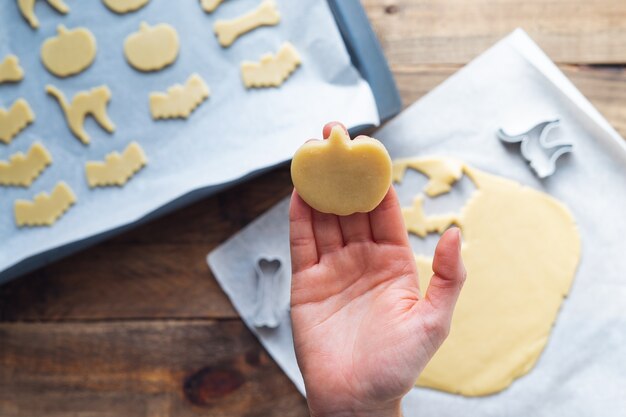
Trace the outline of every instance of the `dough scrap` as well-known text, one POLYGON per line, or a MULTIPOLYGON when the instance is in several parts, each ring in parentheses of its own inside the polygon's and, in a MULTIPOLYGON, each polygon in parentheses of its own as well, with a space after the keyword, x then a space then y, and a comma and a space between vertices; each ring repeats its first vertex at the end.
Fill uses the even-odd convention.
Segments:
POLYGON ((0 84, 8 82, 17 82, 22 80, 24 76, 24 72, 19 63, 19 59, 14 55, 8 55, 0 64, 0 84))
POLYGON ((117 152, 113 152, 107 155, 104 162, 96 161, 88 161, 85 166, 87 180, 90 187, 112 186, 113 185, 122 186, 147 163, 147 159, 143 150, 137 142, 131 142, 121 155, 117 152))
POLYGON ((241 68, 242 76, 244 84, 247 88, 260 87, 279 87, 296 69, 301 63, 301 59, 297 51, 291 43, 285 42, 281 47, 275 56, 270 53, 262 56, 259 63, 246 61, 242 63, 241 68))
POLYGON ((43 44, 41 50, 41 58, 44 65, 49 72, 59 77, 65 77, 77 74, 83 71, 91 65, 95 58, 97 49, 95 37, 88 29, 81 27, 70 30, 60 24, 57 28, 58 36, 49 38, 43 44))
POLYGON ((182 118, 186 118, 204 101, 209 97, 210 91, 204 80, 198 74, 194 73, 188 79, 184 85, 176 84, 168 89, 166 93, 157 92, 151 93, 149 99, 151 112, 153 119, 182 118))
MULTIPOLYGON (((39 22, 34 12, 35 0, 17 0, 18 7, 21 13, 30 26, 35 29, 39 27, 39 22)), ((61 0, 47 0, 47 3, 51 6, 58 12, 62 14, 67 14, 71 9, 61 0)))
POLYGON ((428 177, 429 181, 424 191, 428 196, 433 197, 449 192, 453 184, 463 176, 463 165, 460 161, 449 158, 442 159, 430 158, 423 159, 410 159, 394 161, 393 172, 393 176, 394 182, 401 183, 403 177, 407 168, 410 168, 419 171, 428 177))
POLYGON ((222 47, 228 47, 240 36, 257 28, 263 26, 273 26, 279 23, 281 17, 274 0, 265 0, 255 9, 237 18, 230 20, 218 20, 214 26, 214 31, 218 38, 218 41, 222 47))
POLYGON ((59 182, 55 187, 50 194, 43 192, 36 195, 33 201, 25 200, 16 200, 14 206, 15 221, 18 226, 51 226, 77 201, 76 196, 68 185, 64 182, 59 182))
POLYGON ((17 134, 21 132, 26 126, 35 120, 35 115, 26 100, 21 98, 14 102, 10 109, 7 112, 4 108, 0 108, 0 141, 9 144, 17 134))
POLYGON ((224 0, 200 0, 201 6, 204 11, 208 13, 212 13, 223 1, 224 0))
POLYGON ((37 142, 31 146, 26 155, 20 151, 10 156, 8 161, 0 161, 0 185, 7 186, 18 186, 29 187, 40 174, 44 171, 46 167, 52 163, 52 158, 50 154, 44 146, 37 142))
POLYGON ((108 8, 114 12, 119 14, 123 14, 138 10, 146 5, 150 0, 103 0, 103 2, 108 8))
POLYGON ((140 71, 157 71, 173 63, 177 58, 179 51, 179 39, 175 28, 168 24, 159 24, 152 27, 145 22, 141 22, 139 31, 129 35, 124 42, 124 52, 127 60, 131 66, 140 71))
MULTIPOLYGON (((462 255, 469 275, 457 304, 449 336, 419 377, 416 385, 469 396, 482 396, 499 392, 532 369, 546 344, 563 299, 568 294, 580 260, 580 236, 572 214, 562 203, 549 195, 505 178, 500 177, 463 165, 463 171, 477 187, 459 213, 458 222, 463 234, 462 255)), ((432 259, 419 255, 417 261, 421 288, 426 289, 432 273, 432 259)), ((434 159, 440 161, 442 170, 450 161, 434 159)))
POLYGON ((291 166, 291 175, 295 188, 302 199, 315 209, 321 212, 345 216, 358 212, 368 212, 377 207, 388 191, 391 183, 391 160, 383 144, 375 139, 363 136, 351 140, 342 127, 334 126, 328 139, 309 141, 302 145, 295 154, 291 166))
POLYGON ((99 125, 109 133, 115 131, 115 126, 108 116, 106 110, 107 105, 111 97, 111 92, 107 86, 102 86, 96 87, 88 91, 81 91, 74 96, 71 103, 68 102, 64 94, 58 89, 51 85, 46 85, 46 92, 56 98, 65 114, 68 125, 73 134, 84 144, 90 144, 90 137, 84 129, 84 120, 87 115, 92 115, 99 125))
POLYGON ((414 200, 413 206, 408 208, 402 208, 402 212, 407 230, 423 238, 427 236, 427 234, 433 232, 442 233, 451 226, 459 223, 458 217, 454 214, 446 214, 442 215, 426 216, 423 210, 423 196, 417 196, 414 200))

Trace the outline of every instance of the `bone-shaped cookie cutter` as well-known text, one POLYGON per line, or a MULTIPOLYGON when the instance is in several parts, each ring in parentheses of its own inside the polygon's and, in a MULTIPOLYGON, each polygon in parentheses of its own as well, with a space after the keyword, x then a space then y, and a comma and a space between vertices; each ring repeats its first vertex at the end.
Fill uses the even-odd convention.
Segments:
POLYGON ((283 264, 280 259, 261 257, 255 263, 255 270, 257 278, 256 305, 253 320, 254 327, 259 327, 276 328, 280 323, 281 317, 288 308, 285 298, 283 287, 287 284, 285 281, 283 264))
POLYGON ((559 126, 561 120, 555 119, 556 120, 545 121, 538 124, 526 132, 518 135, 509 135, 502 129, 498 130, 497 135, 500 140, 507 143, 521 143, 521 152, 523 156, 530 164, 530 166, 539 178, 545 178, 553 174, 556 170, 556 160, 562 155, 573 151, 573 144, 565 140, 554 140, 548 141, 547 136, 551 130, 559 126))
POLYGON ((232 20, 218 20, 213 27, 221 46, 226 47, 230 46, 238 37, 252 30, 261 26, 270 26, 278 24, 280 20, 280 15, 275 0, 265 0, 255 9, 250 12, 232 20))

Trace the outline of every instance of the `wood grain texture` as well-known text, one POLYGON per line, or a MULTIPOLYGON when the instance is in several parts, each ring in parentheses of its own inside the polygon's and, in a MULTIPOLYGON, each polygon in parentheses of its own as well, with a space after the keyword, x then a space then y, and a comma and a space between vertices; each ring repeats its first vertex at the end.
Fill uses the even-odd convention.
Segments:
POLYGON ((433 64, 464 64, 510 32, 518 27, 524 28, 552 59, 560 63, 626 63, 626 2, 622 0, 460 0, 362 0, 390 62, 406 65, 433 64))
MULTIPOLYGON (((69 416, 243 416, 307 416, 305 401, 238 318, 230 302, 215 281, 205 262, 205 255, 292 191, 288 167, 284 167, 207 199, 0 287, 0 417, 69 416)), ((475 56, 516 27, 523 26, 622 135, 626 136, 626 68, 615 64, 626 63, 626 0, 363 0, 392 66, 405 106, 422 97, 475 56)))
POLYGON ((97 417, 142 416, 173 416, 177 417, 207 415, 218 417, 307 416, 306 404, 295 388, 240 321, 198 321, 120 322, 98 323, 0 323, 0 413, 3 417, 24 416, 60 417, 70 415, 97 417))

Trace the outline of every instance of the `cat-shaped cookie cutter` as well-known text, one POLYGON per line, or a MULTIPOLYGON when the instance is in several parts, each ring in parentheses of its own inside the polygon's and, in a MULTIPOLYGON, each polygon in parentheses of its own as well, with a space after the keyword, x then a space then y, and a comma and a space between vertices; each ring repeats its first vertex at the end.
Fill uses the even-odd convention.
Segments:
POLYGON ((565 153, 569 153, 573 151, 573 144, 565 140, 554 140, 548 141, 547 137, 550 131, 559 126, 560 120, 556 119, 539 123, 526 132, 518 135, 508 135, 502 128, 498 130, 497 137, 502 141, 506 143, 521 143, 521 152, 524 158, 529 162, 532 169, 539 178, 545 178, 555 173, 556 169, 556 160, 565 153))

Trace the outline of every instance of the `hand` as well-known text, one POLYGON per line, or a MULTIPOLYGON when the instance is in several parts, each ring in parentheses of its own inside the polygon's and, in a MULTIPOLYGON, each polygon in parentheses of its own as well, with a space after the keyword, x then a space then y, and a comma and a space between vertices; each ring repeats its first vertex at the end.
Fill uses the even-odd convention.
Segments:
POLYGON ((450 229, 442 236, 436 249, 433 264, 434 275, 424 297, 420 292, 415 261, 408 239, 396 194, 392 186, 381 204, 372 212, 342 216, 320 213, 309 206, 293 191, 290 212, 290 237, 292 268, 291 310, 296 356, 304 378, 311 416, 400 416, 400 399, 412 388, 420 373, 448 334, 454 307, 466 276, 460 253, 460 233, 458 229, 450 229))

